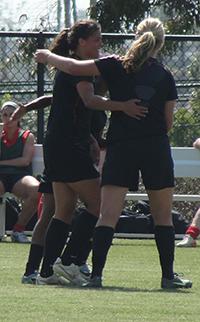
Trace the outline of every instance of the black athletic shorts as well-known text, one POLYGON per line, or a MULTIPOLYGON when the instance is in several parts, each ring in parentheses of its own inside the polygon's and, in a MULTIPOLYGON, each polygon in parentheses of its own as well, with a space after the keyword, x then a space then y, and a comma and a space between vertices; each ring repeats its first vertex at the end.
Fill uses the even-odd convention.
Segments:
POLYGON ((12 190, 14 186, 19 180, 29 174, 0 174, 0 182, 1 180, 3 184, 6 192, 12 192, 12 190))
POLYGON ((124 187, 128 187, 132 191, 138 191, 139 176, 141 175, 145 188, 151 190, 158 190, 169 187, 174 187, 174 167, 168 137, 164 136, 165 137, 156 137, 133 140, 129 142, 120 142, 109 145, 108 144, 105 162, 103 167, 102 180, 102 186, 108 185, 112 185, 124 187))
POLYGON ((38 192, 42 193, 46 193, 53 194, 52 182, 49 179, 45 172, 44 172, 42 176, 41 175, 40 184, 38 190, 38 192))
POLYGON ((89 152, 89 145, 73 144, 66 144, 60 145, 57 141, 57 144, 53 144, 47 137, 44 144, 44 158, 46 173, 48 177, 51 182, 77 182, 77 181, 94 179, 99 177, 99 173, 95 167, 89 152))

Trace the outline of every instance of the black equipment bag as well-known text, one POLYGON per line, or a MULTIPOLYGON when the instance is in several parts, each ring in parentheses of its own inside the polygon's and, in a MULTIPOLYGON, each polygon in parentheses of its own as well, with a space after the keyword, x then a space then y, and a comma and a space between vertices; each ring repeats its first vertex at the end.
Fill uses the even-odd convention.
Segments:
MULTIPOLYGON (((127 210, 123 210, 116 227, 116 233, 150 233, 154 233, 154 224, 152 216, 150 213, 150 208, 148 202, 144 201, 138 201, 136 205, 134 206, 132 211, 127 210)), ((176 234, 185 234, 186 231, 189 225, 189 223, 178 211, 174 210, 172 210, 172 214, 173 222, 176 234)))

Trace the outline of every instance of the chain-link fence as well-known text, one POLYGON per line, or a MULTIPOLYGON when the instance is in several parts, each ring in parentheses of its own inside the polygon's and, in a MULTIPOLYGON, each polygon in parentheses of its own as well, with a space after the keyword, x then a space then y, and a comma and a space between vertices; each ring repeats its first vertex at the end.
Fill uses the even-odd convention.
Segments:
MULTIPOLYGON (((47 48, 56 34, 54 33, 32 33, 0 32, 0 103, 6 100, 11 99, 24 103, 44 94, 51 93, 53 80, 49 71, 45 66, 37 65, 33 58, 33 54, 37 48, 47 48)), ((159 58, 172 72, 175 78, 178 90, 179 97, 174 119, 174 126, 170 136, 172 146, 191 146, 195 138, 200 137, 200 40, 200 36, 188 36, 168 35, 166 38, 166 44, 159 58)), ((113 53, 123 55, 134 39, 134 35, 110 34, 103 34, 103 53, 113 53)), ((37 138, 38 143, 42 143, 49 110, 48 109, 37 111, 32 111, 24 117, 22 123, 26 128, 30 128, 37 138)), ((199 193, 200 180, 186 180, 179 179, 176 188, 176 193, 199 193)), ((187 204, 178 206, 190 220, 194 213, 194 208, 199 205, 187 204)))

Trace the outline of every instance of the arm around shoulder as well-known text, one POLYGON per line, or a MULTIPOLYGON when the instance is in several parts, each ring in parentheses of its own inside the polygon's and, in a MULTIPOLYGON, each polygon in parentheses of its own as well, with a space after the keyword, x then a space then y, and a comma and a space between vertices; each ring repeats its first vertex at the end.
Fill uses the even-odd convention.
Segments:
POLYGON ((81 76, 96 76, 100 75, 100 73, 94 61, 95 60, 88 60, 82 61, 71 58, 65 57, 60 56, 50 52, 49 50, 43 49, 38 49, 35 54, 35 58, 38 63, 49 64, 64 72, 74 75, 81 76))
POLYGON ((60 70, 64 72, 68 73, 72 75, 83 76, 98 76, 101 74, 100 73, 94 61, 95 60, 87 60, 83 61, 74 59, 72 58, 68 58, 60 56, 54 54, 50 54, 48 57, 47 62, 55 67, 60 70))
POLYGON ((30 102, 25 105, 24 105, 26 112, 28 112, 34 110, 42 109, 46 107, 51 105, 53 97, 52 95, 47 96, 46 94, 46 96, 42 96, 37 98, 34 100, 30 102))

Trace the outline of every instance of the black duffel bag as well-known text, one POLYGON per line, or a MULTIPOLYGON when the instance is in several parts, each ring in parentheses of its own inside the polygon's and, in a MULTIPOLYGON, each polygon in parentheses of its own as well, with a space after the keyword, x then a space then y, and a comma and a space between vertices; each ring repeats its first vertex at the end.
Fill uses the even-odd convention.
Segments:
MULTIPOLYGON (((116 233, 154 233, 154 224, 152 215, 150 214, 150 210, 149 203, 145 201, 138 201, 135 206, 134 206, 132 211, 128 210, 124 210, 121 215, 117 224, 116 229, 116 233)), ((172 214, 173 222, 176 234, 185 234, 186 231, 189 225, 189 222, 184 218, 182 214, 175 210, 172 210, 172 214)))
POLYGON ((151 220, 149 216, 142 213, 135 212, 126 210, 123 210, 121 215, 118 221, 115 231, 117 233, 149 233, 151 228, 151 220))

